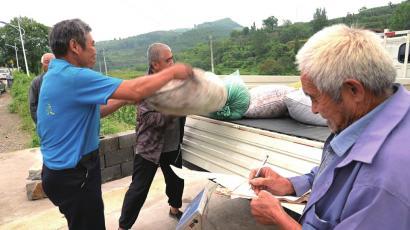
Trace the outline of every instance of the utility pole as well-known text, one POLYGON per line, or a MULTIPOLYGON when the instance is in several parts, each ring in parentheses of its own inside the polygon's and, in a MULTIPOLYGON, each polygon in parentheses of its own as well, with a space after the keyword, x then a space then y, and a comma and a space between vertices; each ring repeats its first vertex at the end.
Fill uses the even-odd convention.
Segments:
POLYGON ((212 36, 211 34, 209 37, 210 41, 210 45, 211 61, 211 72, 214 73, 214 66, 213 51, 212 36))
POLYGON ((20 18, 17 18, 19 32, 22 46, 24 59, 25 63, 26 70, 27 76, 30 76, 29 73, 27 61, 26 56, 24 44, 24 41, 22 36, 20 22, 20 18))
POLYGON ((22 29, 24 33, 25 35, 25 33, 24 29, 21 28, 20 23, 20 18, 17 18, 17 20, 18 26, 13 25, 13 24, 2 21, 0 21, 0 23, 7 25, 9 25, 15 29, 19 31, 20 39, 22 47, 23 53, 25 64, 27 76, 30 76, 29 73, 27 61, 26 56, 24 45, 24 43, 23 36, 21 31, 22 29))
POLYGON ((14 43, 15 51, 16 58, 17 68, 19 72, 20 70, 18 58, 18 51, 17 53, 18 49, 16 45, 16 43, 14 43))
POLYGON ((105 75, 107 75, 107 68, 105 54, 105 49, 103 49, 103 56, 105 71, 105 75))
POLYGON ((98 61, 99 65, 99 72, 102 73, 101 65, 101 61, 99 57, 98 61))
POLYGON ((20 69, 18 59, 18 52, 17 54, 18 49, 16 45, 16 43, 14 43, 14 46, 7 44, 4 45, 11 47, 15 49, 15 53, 17 66, 18 71, 20 71, 20 69))

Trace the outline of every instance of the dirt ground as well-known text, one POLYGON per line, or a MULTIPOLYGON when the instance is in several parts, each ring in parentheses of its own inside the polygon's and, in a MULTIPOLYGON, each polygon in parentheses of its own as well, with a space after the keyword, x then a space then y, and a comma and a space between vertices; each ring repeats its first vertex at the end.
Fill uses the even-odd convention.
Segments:
POLYGON ((10 152, 13 151, 24 149, 29 147, 29 143, 31 139, 30 135, 25 131, 21 129, 21 119, 18 114, 14 114, 10 113, 8 109, 8 105, 10 104, 12 99, 10 94, 11 93, 7 92, 0 95, 0 153, 10 152))

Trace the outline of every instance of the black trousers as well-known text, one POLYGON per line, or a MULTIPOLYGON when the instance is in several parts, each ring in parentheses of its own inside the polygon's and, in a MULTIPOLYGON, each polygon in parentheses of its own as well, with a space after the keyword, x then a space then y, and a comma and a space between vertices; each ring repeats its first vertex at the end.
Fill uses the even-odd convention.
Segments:
POLYGON ((64 214, 67 220, 69 229, 76 230, 87 230, 92 229, 94 230, 105 229, 104 210, 101 189, 101 181, 100 160, 98 154, 98 150, 96 150, 82 158, 82 159, 74 169, 54 170, 47 168, 43 163, 42 176, 42 184, 44 191, 54 205, 58 206, 61 213, 64 214))
MULTIPOLYGON (((158 167, 158 165, 141 157, 138 153, 134 158, 134 168, 131 185, 125 195, 120 218, 119 221, 119 225, 121 228, 128 229, 134 224, 145 201, 156 172, 158 167)), ((180 168, 182 168, 182 157, 179 153, 180 150, 177 151, 162 153, 160 159, 160 166, 165 178, 166 186, 166 194, 168 197, 168 201, 169 205, 175 208, 180 208, 182 205, 182 197, 184 186, 184 181, 177 176, 172 170, 170 166, 171 164, 180 168)))

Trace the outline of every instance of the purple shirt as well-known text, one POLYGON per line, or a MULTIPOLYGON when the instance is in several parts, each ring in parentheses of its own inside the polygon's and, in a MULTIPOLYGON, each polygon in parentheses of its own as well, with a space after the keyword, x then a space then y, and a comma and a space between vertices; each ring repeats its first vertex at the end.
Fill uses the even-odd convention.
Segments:
POLYGON ((297 194, 300 195, 312 188, 312 192, 301 219, 302 229, 410 229, 410 107, 410 94, 403 86, 399 86, 396 92, 389 100, 374 109, 378 110, 366 125, 362 127, 361 133, 355 138, 350 148, 345 149, 345 153, 340 155, 340 151, 335 151, 337 155, 319 177, 315 178, 318 168, 316 167, 308 174, 298 177, 290 178, 297 194))

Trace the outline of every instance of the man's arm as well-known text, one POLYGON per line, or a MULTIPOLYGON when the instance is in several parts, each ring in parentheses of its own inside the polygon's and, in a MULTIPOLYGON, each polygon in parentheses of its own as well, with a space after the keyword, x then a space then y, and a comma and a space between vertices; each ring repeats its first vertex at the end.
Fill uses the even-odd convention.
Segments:
POLYGON ((129 104, 129 101, 125 100, 111 99, 109 99, 106 105, 101 105, 100 108, 100 117, 102 118, 114 112, 123 106, 129 104))
POLYGON ((37 122, 37 118, 36 114, 38 105, 38 100, 40 87, 39 84, 40 82, 39 77, 35 77, 31 83, 29 91, 29 108, 31 117, 35 124, 37 122))
POLYGON ((175 116, 163 114, 154 110, 147 105, 146 102, 142 102, 138 107, 138 116, 140 116, 140 122, 145 124, 145 126, 156 127, 162 127, 176 118, 175 116))
POLYGON ((118 99, 131 100, 137 103, 156 92, 158 90, 172 79, 185 79, 193 75, 191 67, 183 64, 176 64, 158 73, 146 76, 131 80, 124 80, 119 86, 116 90, 111 96, 111 99, 118 99))
POLYGON ((296 196, 301 196, 312 188, 314 179, 316 176, 318 169, 318 167, 314 167, 311 171, 310 173, 304 175, 288 178, 292 185, 296 196))

